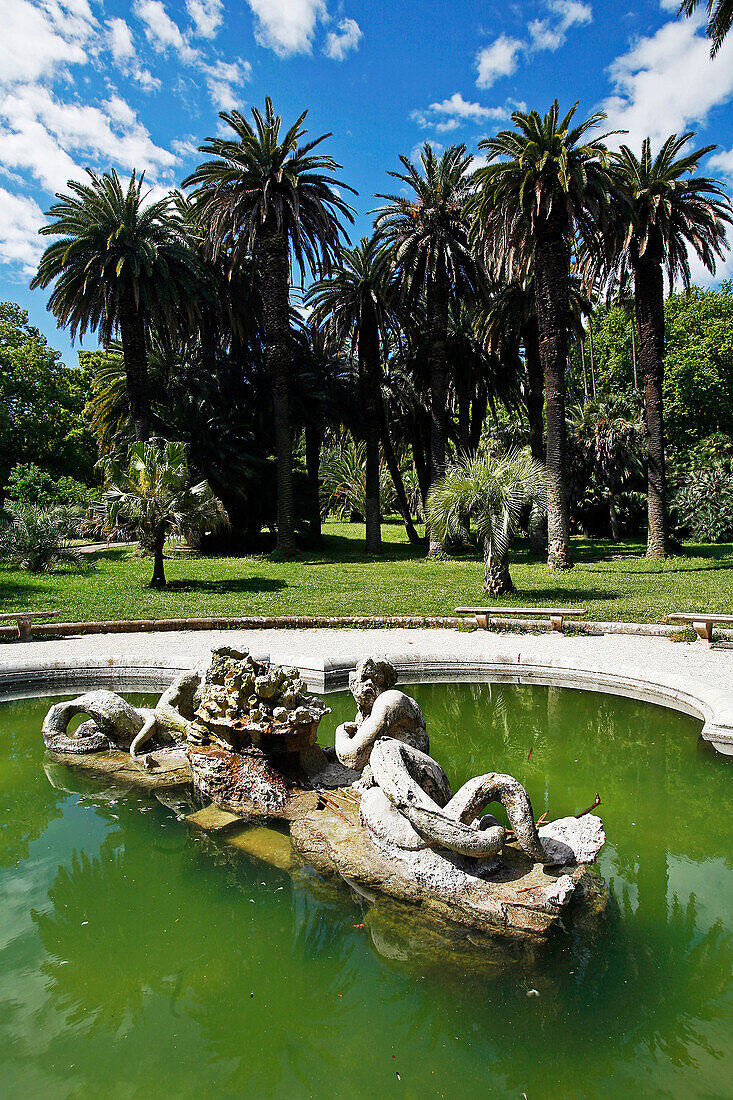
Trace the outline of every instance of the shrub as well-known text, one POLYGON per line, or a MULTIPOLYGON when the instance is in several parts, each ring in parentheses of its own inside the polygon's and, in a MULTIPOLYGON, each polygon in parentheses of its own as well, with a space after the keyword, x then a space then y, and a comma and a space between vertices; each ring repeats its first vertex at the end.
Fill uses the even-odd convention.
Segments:
POLYGON ((35 573, 49 571, 53 565, 65 563, 82 566, 86 563, 79 551, 68 544, 69 514, 62 508, 44 508, 34 504, 12 501, 7 503, 0 531, 0 558, 24 570, 35 573))
POLYGON ((723 542, 733 540, 733 474, 723 465, 717 464, 706 467, 691 470, 676 497, 675 503, 682 526, 697 542, 723 542))
POLYGON ((55 479, 49 474, 34 463, 17 463, 10 472, 7 485, 7 498, 22 504, 33 504, 43 508, 63 507, 84 510, 93 502, 94 491, 72 477, 66 476, 55 479))

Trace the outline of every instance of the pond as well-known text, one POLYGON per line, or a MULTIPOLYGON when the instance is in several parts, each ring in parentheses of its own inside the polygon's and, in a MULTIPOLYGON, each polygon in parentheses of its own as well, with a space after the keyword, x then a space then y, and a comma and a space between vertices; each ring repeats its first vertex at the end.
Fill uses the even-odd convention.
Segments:
MULTIPOLYGON (((191 828, 176 816, 176 799, 106 788, 56 765, 45 772, 40 726, 49 698, 0 703, 0 1078, 7 1097, 242 1097, 525 1097, 731 1096, 733 1077, 733 762, 698 744, 699 722, 668 710, 601 694, 516 685, 454 684, 409 687, 424 709, 433 751, 455 786, 487 769, 512 772, 528 787, 536 812, 556 817, 584 809, 600 791, 608 842, 597 865, 612 893, 607 918, 591 937, 572 929, 539 955, 496 949, 481 967, 457 954, 430 950, 403 918, 371 923, 364 901, 303 871, 293 876, 191 828)), ((350 696, 334 695, 321 728, 322 742, 354 708, 350 696)))

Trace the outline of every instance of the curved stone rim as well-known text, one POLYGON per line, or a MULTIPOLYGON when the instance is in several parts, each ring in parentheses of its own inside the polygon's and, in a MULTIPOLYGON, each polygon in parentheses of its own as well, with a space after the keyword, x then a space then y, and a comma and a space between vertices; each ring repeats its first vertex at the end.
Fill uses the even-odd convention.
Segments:
MULTIPOLYGON (((691 678, 666 676, 651 669, 641 676, 636 668, 622 664, 615 668, 583 666, 556 657, 483 660, 464 656, 453 658, 440 654, 387 654, 398 672, 400 686, 421 682, 475 681, 542 685, 593 691, 635 699, 681 712, 702 721, 701 737, 725 755, 733 755, 733 692, 691 678)), ((40 660, 16 659, 0 662, 0 698, 21 697, 103 687, 119 688, 130 691, 163 691, 174 677, 187 670, 188 664, 162 660, 154 656, 40 660)), ((329 691, 347 686, 349 673, 357 662, 326 659, 300 665, 302 676, 313 690, 329 691)), ((258 660, 269 655, 252 650, 258 660)))

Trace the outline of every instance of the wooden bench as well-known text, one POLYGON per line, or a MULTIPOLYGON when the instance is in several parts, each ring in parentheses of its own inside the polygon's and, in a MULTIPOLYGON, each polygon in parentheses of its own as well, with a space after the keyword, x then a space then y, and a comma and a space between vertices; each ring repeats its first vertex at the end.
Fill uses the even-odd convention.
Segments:
POLYGON ((0 613, 0 621, 7 620, 14 620, 17 622, 19 634, 19 640, 24 641, 31 641, 33 638, 33 628, 32 624, 34 620, 43 620, 52 618, 57 616, 61 613, 57 611, 43 612, 24 612, 0 613))
POLYGON ((586 613, 585 609, 571 608, 520 608, 512 606, 505 607, 460 607, 455 609, 456 615, 474 615, 479 628, 488 629, 490 618, 523 617, 548 618, 553 631, 562 632, 564 618, 582 618, 586 613))
POLYGON ((733 615, 706 613, 708 612, 696 612, 694 613, 674 613, 667 616, 671 621, 683 622, 691 624, 699 638, 711 643, 713 624, 722 624, 733 625, 733 615))

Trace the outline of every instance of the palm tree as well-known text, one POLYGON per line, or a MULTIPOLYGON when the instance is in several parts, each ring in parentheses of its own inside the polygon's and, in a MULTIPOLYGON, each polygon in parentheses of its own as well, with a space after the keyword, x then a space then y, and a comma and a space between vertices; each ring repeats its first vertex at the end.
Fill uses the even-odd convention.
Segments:
POLYGON ((138 177, 134 170, 126 188, 114 170, 100 176, 88 169, 89 182, 68 181, 69 195, 60 194, 47 215, 55 220, 41 228, 41 234, 60 238, 46 248, 30 288, 45 287, 56 281, 48 307, 62 327, 68 327, 73 338, 94 330, 105 346, 118 331, 122 342, 127 387, 136 440, 149 438, 148 349, 151 329, 169 330, 182 320, 190 324, 198 312, 205 283, 204 272, 190 243, 187 231, 171 196, 149 203, 143 174, 138 177))
POLYGON ((350 344, 356 347, 362 416, 362 432, 366 449, 366 551, 377 554, 381 547, 379 483, 381 419, 381 368, 382 354, 388 331, 393 322, 392 303, 393 297, 389 254, 373 236, 369 241, 364 237, 354 249, 342 248, 338 254, 338 267, 330 277, 313 283, 306 300, 312 307, 311 319, 314 324, 325 326, 328 336, 336 347, 350 344))
POLYGON ((0 558, 32 573, 49 572, 54 564, 68 564, 82 568, 86 563, 78 549, 69 544, 70 534, 78 522, 68 510, 60 507, 42 507, 35 503, 16 501, 7 501, 4 512, 0 514, 0 558))
POLYGON ((632 477, 640 474, 643 468, 640 454, 643 436, 643 429, 640 419, 623 399, 617 398, 606 401, 588 402, 574 409, 572 415, 572 431, 575 442, 589 471, 593 474, 598 485, 606 493, 612 539, 617 542, 620 538, 617 507, 618 496, 632 477))
POLYGON ((690 17, 704 3, 708 16, 706 35, 711 41, 711 57, 715 57, 731 27, 733 23, 733 0, 682 0, 677 13, 690 17))
POLYGON ((107 486, 104 496, 104 504, 108 519, 112 525, 126 527, 138 537, 142 546, 154 554, 154 570, 150 587, 166 587, 163 552, 166 537, 171 533, 186 534, 192 531, 216 530, 229 523, 224 508, 205 480, 193 484, 184 443, 152 440, 135 443, 130 449, 127 465, 123 467, 115 457, 102 461, 107 486))
POLYGON ((664 270, 671 288, 677 278, 688 288, 690 284, 689 247, 695 252, 707 269, 714 273, 717 259, 722 257, 726 242, 726 224, 733 223, 732 206, 719 182, 705 177, 690 178, 702 158, 716 146, 709 146, 678 156, 693 134, 671 135, 653 158, 650 139, 643 140, 640 159, 625 144, 613 158, 613 175, 618 194, 612 233, 605 234, 606 249, 610 252, 610 278, 623 287, 630 276, 633 280, 639 335, 639 361, 643 375, 648 451, 648 531, 647 556, 660 558, 668 554, 664 423, 662 390, 664 347, 664 270))
POLYGON ((303 143, 305 111, 280 140, 281 117, 276 115, 269 97, 265 98, 265 115, 253 107, 254 127, 239 111, 221 112, 220 117, 233 132, 233 137, 209 137, 199 151, 210 155, 182 184, 195 187, 194 197, 202 225, 206 226, 210 254, 227 249, 233 271, 242 268, 252 256, 261 287, 266 367, 271 381, 277 466, 278 550, 282 553, 294 553, 295 537, 289 385, 291 364, 289 298, 292 256, 304 278, 306 266, 317 274, 328 268, 345 234, 339 216, 353 222, 351 210, 336 188, 356 192, 334 176, 340 166, 329 156, 312 153, 330 134, 303 143))
POLYGON ((607 169, 608 155, 601 136, 585 140, 585 135, 606 117, 599 111, 571 128, 577 104, 561 119, 557 100, 543 118, 535 111, 528 114, 517 111, 511 115, 516 129, 503 131, 478 143, 490 162, 475 173, 479 193, 475 208, 478 228, 492 238, 510 270, 517 255, 526 270, 531 264, 534 280, 541 358, 544 372, 547 431, 546 468, 547 472, 548 562, 549 568, 571 568, 566 462, 565 401, 570 305, 570 274, 571 252, 575 238, 591 235, 607 203, 610 185, 607 169))
POLYGON ((535 514, 543 510, 545 498, 544 469, 525 452, 511 452, 494 461, 479 455, 461 458, 447 467, 444 475, 431 489, 428 501, 428 514, 431 527, 444 540, 461 533, 467 516, 475 521, 477 534, 483 543, 484 569, 484 590, 499 595, 514 591, 507 560, 508 551, 519 524, 521 514, 529 502, 535 514))
MULTIPOLYGON (((375 226, 379 237, 390 250, 402 299, 407 308, 415 308, 423 295, 425 299, 428 340, 431 428, 431 484, 442 476, 445 466, 446 442, 446 344, 448 332, 450 297, 475 291, 480 281, 479 268, 471 249, 465 208, 471 189, 470 168, 473 160, 464 145, 450 146, 439 158, 426 142, 417 167, 406 156, 399 156, 404 172, 389 172, 409 191, 408 195, 377 195, 388 203, 376 211, 375 226)), ((439 541, 431 535, 430 548, 433 553, 439 549, 439 541)))

